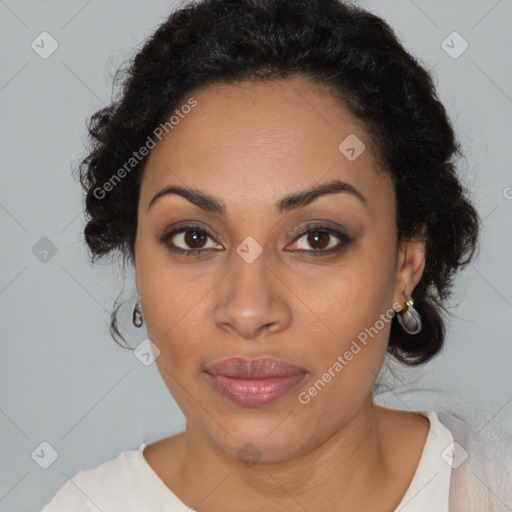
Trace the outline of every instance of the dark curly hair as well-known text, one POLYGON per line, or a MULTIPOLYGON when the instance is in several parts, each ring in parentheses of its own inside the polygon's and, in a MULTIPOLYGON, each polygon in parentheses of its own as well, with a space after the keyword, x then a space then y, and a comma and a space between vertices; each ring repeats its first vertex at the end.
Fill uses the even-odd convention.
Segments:
MULTIPOLYGON (((121 87, 111 104, 94 114, 89 121, 90 150, 79 166, 80 180, 86 194, 87 222, 84 233, 93 261, 110 253, 121 255, 123 263, 133 263, 140 181, 147 157, 141 158, 116 186, 107 187, 116 173, 193 90, 217 83, 233 83, 238 81, 284 79, 293 75, 305 76, 328 88, 362 122, 371 136, 380 162, 392 179, 396 191, 398 240, 411 239, 425 225, 426 265, 422 277, 414 291, 415 306, 421 315, 423 328, 419 334, 409 336, 393 319, 388 350, 399 361, 411 365, 427 362, 442 349, 445 336, 444 315, 449 314, 445 302, 451 296, 452 278, 457 270, 471 261, 477 247, 480 219, 456 173, 455 161, 462 153, 446 111, 438 98, 430 72, 405 50, 388 24, 380 18, 358 7, 335 0, 202 0, 190 2, 171 13, 123 70, 119 69, 114 82, 121 76, 121 87)), ((119 306, 112 312, 111 329, 113 336, 120 335, 115 318, 119 306)))

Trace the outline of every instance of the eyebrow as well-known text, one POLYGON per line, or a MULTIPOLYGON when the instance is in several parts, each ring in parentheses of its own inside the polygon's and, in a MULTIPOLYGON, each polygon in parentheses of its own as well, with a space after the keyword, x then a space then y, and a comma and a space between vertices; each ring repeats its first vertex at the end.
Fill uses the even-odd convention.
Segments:
MULTIPOLYGON (((308 205, 320 197, 325 195, 339 193, 347 193, 357 198, 366 205, 367 203, 365 197, 351 184, 339 180, 335 180, 330 182, 321 184, 309 189, 290 194, 279 200, 276 205, 280 213, 288 212, 308 205)), ((164 196, 174 194, 184 198, 204 211, 222 216, 226 216, 227 210, 225 204, 220 200, 198 189, 179 186, 168 186, 157 192, 148 205, 148 211, 157 200, 164 196)))

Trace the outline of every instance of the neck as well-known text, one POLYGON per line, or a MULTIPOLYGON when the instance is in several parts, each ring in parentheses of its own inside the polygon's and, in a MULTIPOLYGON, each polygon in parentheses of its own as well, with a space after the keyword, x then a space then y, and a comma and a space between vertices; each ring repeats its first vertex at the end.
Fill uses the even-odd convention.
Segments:
POLYGON ((365 503, 372 502, 385 473, 385 462, 379 434, 376 410, 370 394, 363 405, 348 423, 319 445, 308 452, 283 461, 249 465, 226 456, 215 447, 198 431, 188 424, 184 434, 184 447, 181 469, 185 501, 198 510, 222 511, 227 512, 245 510, 264 510, 268 512, 280 510, 336 510, 342 504, 344 509, 363 510, 365 503))

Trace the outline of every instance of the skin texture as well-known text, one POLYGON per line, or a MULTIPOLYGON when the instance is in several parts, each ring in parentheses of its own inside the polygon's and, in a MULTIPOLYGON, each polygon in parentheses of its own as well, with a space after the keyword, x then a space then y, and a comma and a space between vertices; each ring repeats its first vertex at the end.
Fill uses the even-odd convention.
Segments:
MULTIPOLYGON (((143 454, 150 465, 183 502, 199 511, 324 510, 394 510, 406 491, 417 467, 428 431, 428 420, 414 413, 388 410, 373 404, 370 391, 383 362, 389 336, 390 322, 306 405, 299 403, 298 394, 309 389, 350 347, 353 340, 399 302, 401 307, 420 279, 425 265, 424 245, 419 239, 396 244, 394 188, 388 175, 380 171, 365 128, 326 90, 303 76, 279 81, 210 86, 193 94, 198 104, 151 152, 142 176, 135 253, 136 282, 150 339, 161 351, 156 363, 164 381, 187 419, 185 432, 149 445, 143 454), (235 356, 274 356, 306 369, 308 374, 301 386, 269 405, 253 408, 236 405, 216 391, 204 376, 204 366, 216 359, 235 356), (275 205, 282 197, 336 179, 348 182, 364 196, 365 202, 348 193, 328 194, 297 210, 280 213, 275 205), (185 223, 199 224, 211 235, 198 246, 220 250, 189 256, 174 254, 158 238, 185 223), (299 253, 296 249, 315 250, 315 239, 297 235, 311 226, 313 219, 332 229, 344 229, 352 241, 337 253, 321 256, 299 253), (157 192, 171 184, 199 189, 223 202, 228 212, 223 216, 206 212, 177 195, 164 195, 148 209, 149 202, 157 192), (349 161, 337 147, 349 134, 356 134, 367 148, 355 161, 349 161), (264 251, 249 264, 235 250, 250 235, 264 251), (258 448, 258 464, 244 464, 237 454, 249 442, 258 448)), ((182 233, 167 242, 189 250, 182 233)), ((340 241, 331 235, 324 245, 337 246, 340 241)))

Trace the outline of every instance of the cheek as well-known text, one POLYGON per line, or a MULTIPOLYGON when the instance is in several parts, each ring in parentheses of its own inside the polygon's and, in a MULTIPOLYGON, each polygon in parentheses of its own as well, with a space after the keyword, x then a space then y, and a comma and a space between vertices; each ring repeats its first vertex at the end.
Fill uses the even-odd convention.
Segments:
POLYGON ((378 319, 391 308, 395 284, 394 261, 392 251, 376 244, 367 242, 350 253, 341 264, 330 268, 325 267, 300 277, 288 276, 294 283, 294 290, 306 307, 304 311, 309 321, 308 330, 312 330, 321 336, 328 336, 340 348, 367 328, 373 326, 378 319))
POLYGON ((320 379, 317 389, 318 394, 322 393, 325 400, 332 398, 332 393, 344 396, 347 401, 356 404, 367 394, 379 372, 386 353, 393 312, 391 307, 394 287, 393 250, 386 251, 366 248, 353 253, 329 278, 324 277, 316 282, 303 283, 299 293, 311 307, 315 315, 308 315, 308 321, 303 319, 300 331, 307 332, 308 347, 306 357, 308 361, 314 362, 314 376, 310 381, 316 382, 320 379), (322 390, 329 387, 327 393, 322 390))
POLYGON ((188 280, 180 267, 173 263, 165 246, 156 240, 154 235, 142 227, 139 231, 136 247, 136 268, 138 289, 142 299, 144 317, 147 318, 147 325, 155 337, 162 342, 176 330, 180 327, 180 322, 200 299, 199 291, 197 291, 197 281, 192 278, 188 280))
POLYGON ((158 346, 160 353, 155 362, 162 379, 171 394, 179 406, 189 419, 196 415, 197 378, 201 378, 200 362, 204 356, 204 346, 200 342, 202 330, 198 323, 193 320, 193 316, 196 312, 197 302, 189 303, 188 299, 192 293, 189 289, 185 294, 175 292, 170 294, 167 288, 153 291, 148 300, 148 313, 144 315, 149 337, 153 343, 158 346))
POLYGON ((302 411, 312 422, 316 418, 322 418, 322 431, 329 431, 346 422, 357 411, 368 396, 382 366, 386 353, 392 318, 390 311, 376 307, 369 299, 364 304, 345 310, 332 318, 331 326, 335 333, 334 335, 317 337, 314 346, 309 343, 307 360, 312 362, 312 371, 309 380, 297 393, 297 398, 302 407, 302 411))
POLYGON ((198 301, 192 302, 187 301, 193 292, 189 291, 184 296, 178 293, 168 294, 163 293, 161 302, 157 298, 157 294, 153 295, 151 299, 147 301, 147 311, 144 315, 149 337, 160 348, 160 362, 173 372, 184 368, 192 361, 197 361, 202 352, 200 344, 201 330, 200 322, 195 320, 194 315, 197 315, 198 301))
POLYGON ((159 255, 142 256, 144 251, 140 251, 141 256, 137 264, 137 271, 139 275, 139 292, 143 300, 142 312, 150 340, 160 349, 160 355, 156 363, 165 367, 169 372, 174 373, 192 360, 196 359, 201 352, 197 341, 201 330, 201 322, 196 318, 207 288, 199 281, 188 281, 183 278, 183 273, 176 272, 176 268, 159 255))
POLYGON ((392 319, 392 308, 381 307, 379 300, 372 302, 371 296, 363 295, 365 300, 358 303, 347 304, 343 307, 337 306, 331 313, 329 320, 329 335, 317 335, 317 342, 309 355, 309 361, 315 361, 315 377, 333 383, 332 387, 342 391, 349 396, 357 395, 361 392, 365 393, 377 376, 379 372, 386 352, 392 319))

